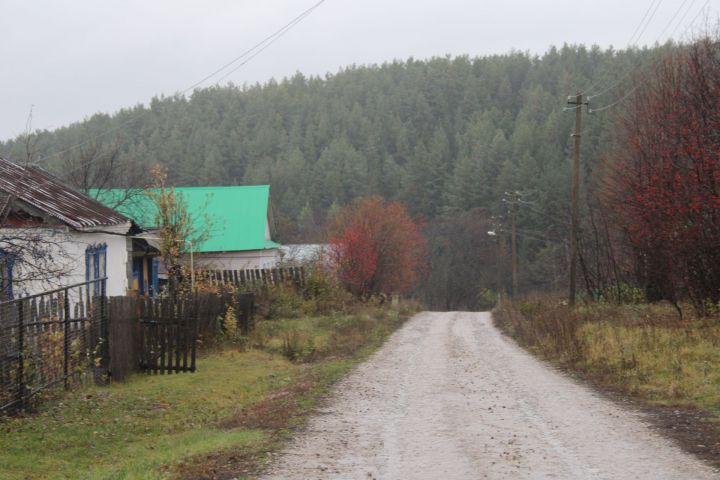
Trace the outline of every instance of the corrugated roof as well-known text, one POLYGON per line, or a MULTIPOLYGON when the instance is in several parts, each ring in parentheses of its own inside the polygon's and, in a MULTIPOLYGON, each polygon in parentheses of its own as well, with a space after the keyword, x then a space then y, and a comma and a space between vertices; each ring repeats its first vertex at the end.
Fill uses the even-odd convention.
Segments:
POLYGON ((38 167, 31 166, 25 167, 0 157, 0 191, 5 192, 72 227, 78 229, 118 225, 131 222, 128 218, 97 201, 69 187, 48 173, 38 167))
MULTIPOLYGON (((187 205, 196 227, 199 231, 207 229, 206 219, 210 223, 209 239, 196 247, 196 252, 224 252, 271 249, 278 248, 278 244, 267 238, 266 231, 268 219, 269 185, 253 186, 187 187, 178 187, 173 190, 181 196, 187 205)), ((139 225, 146 228, 156 227, 156 207, 147 195, 134 195, 116 209, 133 219, 139 225)), ((109 205, 115 204, 117 199, 126 195, 124 190, 113 189, 104 191, 97 195, 99 200, 109 205)))

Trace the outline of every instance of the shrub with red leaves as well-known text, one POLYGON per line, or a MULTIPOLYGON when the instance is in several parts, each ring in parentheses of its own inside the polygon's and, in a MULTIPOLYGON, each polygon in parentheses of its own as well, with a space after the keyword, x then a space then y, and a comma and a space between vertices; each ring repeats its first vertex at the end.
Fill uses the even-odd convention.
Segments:
POLYGON ((336 215, 331 224, 330 253, 331 259, 337 270, 338 278, 347 289, 358 296, 364 296, 381 293, 407 292, 415 287, 425 266, 425 241, 420 232, 420 226, 412 220, 403 206, 397 202, 385 202, 382 198, 375 196, 359 200, 344 208, 336 215))
POLYGON ((706 305, 720 301, 720 44, 714 39, 705 39, 674 51, 658 64, 653 78, 645 78, 630 102, 623 120, 618 126, 619 143, 610 160, 606 183, 608 200, 636 252, 638 274, 645 283, 651 300, 662 298, 675 300, 682 296, 690 298, 701 313, 706 313, 706 305))

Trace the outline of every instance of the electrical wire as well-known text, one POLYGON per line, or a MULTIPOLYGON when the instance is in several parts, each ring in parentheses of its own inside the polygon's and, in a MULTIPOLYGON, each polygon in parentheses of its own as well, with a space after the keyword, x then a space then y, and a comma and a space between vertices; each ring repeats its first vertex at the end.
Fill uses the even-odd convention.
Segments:
MULTIPOLYGON (((327 0, 320 0, 305 10, 279 29, 219 68, 204 77, 178 93, 178 95, 183 95, 194 89, 249 55, 251 56, 230 72, 233 73, 246 64, 271 45, 323 4, 327 0)), ((142 112, 127 119, 115 126, 82 142, 44 156, 38 159, 39 162, 58 156, 86 145, 93 141, 106 136, 121 129, 127 125, 135 121, 150 111, 142 111, 142 112)), ((63 175, 79 169, 84 168, 88 165, 84 164, 73 169, 64 171, 63 175)), ((218 82, 228 76, 224 75, 218 82)))
MULTIPOLYGON (((637 84, 621 98, 609 104, 599 108, 593 109, 589 109, 589 113, 595 113, 607 110, 619 104, 631 96, 642 86, 647 82, 642 81, 637 84)), ((605 93, 624 81, 633 71, 631 70, 624 75, 620 80, 600 93, 588 97, 588 101, 605 93)), ((687 25, 685 31, 686 31, 694 25, 697 19, 704 11, 710 0, 706 0, 691 22, 687 25)), ((696 0, 692 0, 689 7, 679 22, 672 31, 671 35, 673 35, 686 16, 694 4, 696 0)), ((680 11, 678 10, 666 27, 662 33, 664 33, 680 11)), ((655 65, 660 61, 657 58, 650 66, 655 65)), ((681 6, 688 2, 685 0, 681 6)))
MULTIPOLYGON (((645 13, 640 21, 636 27, 633 33, 628 40, 627 45, 629 47, 639 40, 640 36, 636 38, 637 33, 639 32, 646 20, 648 16, 655 6, 656 0, 652 0, 645 13)), ((579 94, 584 94, 589 91, 593 89, 600 82, 593 82, 591 85, 581 90, 579 94)), ((658 7, 663 0, 659 0, 657 5, 658 7)))
POLYGON ((590 108, 588 111, 589 114, 600 112, 609 109, 622 102, 631 96, 640 86, 640 84, 636 85, 630 90, 622 97, 612 103, 596 109, 590 108))
POLYGON ((253 54, 249 58, 238 66, 216 81, 219 82, 225 78, 239 69, 281 37, 308 16, 316 9, 322 5, 327 0, 320 0, 304 11, 282 27, 253 46, 232 60, 208 75, 191 85, 180 93, 184 94, 194 89, 221 72, 247 56, 253 54), (252 54, 256 49, 257 53, 252 54))
MULTIPOLYGON (((620 85, 623 82, 637 70, 635 69, 630 69, 615 82, 603 89, 599 92, 588 96, 589 100, 603 95, 620 85)), ((655 39, 656 44, 664 33, 675 20, 684 6, 688 2, 685 0, 675 12, 659 36, 655 39)), ((701 8, 696 16, 688 26, 688 28, 693 25, 699 14, 703 12, 705 7, 709 2, 711 0, 706 0, 705 4, 701 8)), ((692 2, 686 12, 685 17, 692 6, 694 2, 692 2)))

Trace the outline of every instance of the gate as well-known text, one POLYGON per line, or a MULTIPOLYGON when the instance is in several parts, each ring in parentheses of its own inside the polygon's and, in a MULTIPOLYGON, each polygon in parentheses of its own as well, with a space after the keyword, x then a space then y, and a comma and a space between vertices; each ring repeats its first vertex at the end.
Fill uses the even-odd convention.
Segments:
POLYGON ((197 314, 198 306, 197 302, 183 302, 175 303, 168 299, 159 300, 147 299, 139 299, 140 349, 139 367, 148 373, 161 374, 177 372, 194 372, 196 368, 196 345, 198 337, 198 319, 197 314))
POLYGON ((153 374, 169 374, 183 372, 195 372, 197 345, 211 342, 223 331, 223 318, 229 305, 234 305, 237 321, 238 332, 245 335, 250 332, 254 301, 254 294, 198 294, 183 301, 174 303, 169 299, 159 299, 123 296, 109 298, 110 375, 113 381, 121 381, 134 372, 141 371, 153 374))

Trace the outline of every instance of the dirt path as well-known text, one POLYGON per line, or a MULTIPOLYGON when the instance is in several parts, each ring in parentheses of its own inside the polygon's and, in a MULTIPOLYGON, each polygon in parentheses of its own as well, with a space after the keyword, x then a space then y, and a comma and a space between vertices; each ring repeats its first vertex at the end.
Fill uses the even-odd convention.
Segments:
POLYGON ((266 478, 289 479, 608 479, 720 479, 719 474, 650 430, 635 413, 629 412, 540 363, 503 336, 493 327, 489 314, 463 313, 423 313, 413 318, 371 358, 340 383, 324 411, 311 420, 306 433, 296 439, 271 468, 266 478))

